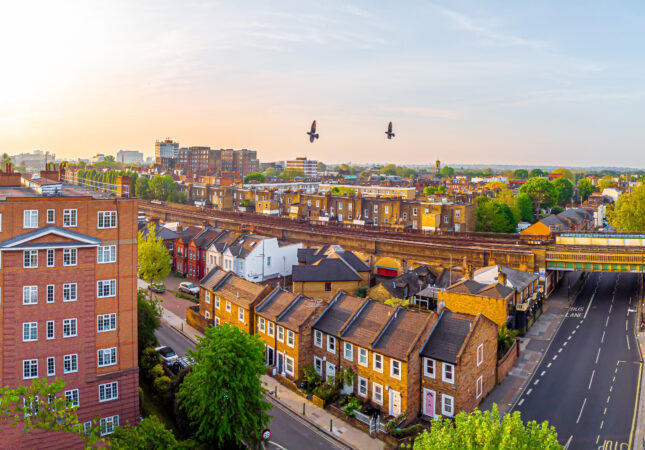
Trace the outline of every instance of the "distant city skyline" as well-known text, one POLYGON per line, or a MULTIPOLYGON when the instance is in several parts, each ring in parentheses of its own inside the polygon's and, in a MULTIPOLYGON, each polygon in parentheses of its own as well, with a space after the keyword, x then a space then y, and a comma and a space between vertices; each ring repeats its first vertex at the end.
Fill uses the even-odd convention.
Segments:
POLYGON ((645 167, 645 137, 641 112, 645 110, 644 55, 640 44, 645 38, 645 5, 636 2, 619 4, 512 3, 499 1, 406 2, 404 6, 389 2, 215 2, 198 0, 185 2, 12 2, 1 9, 7 21, 0 31, 5 69, 0 74, 0 151, 13 154, 40 149, 66 158, 89 158, 97 153, 114 154, 121 149, 134 149, 152 156, 155 140, 170 137, 182 145, 256 149, 262 161, 287 160, 301 155, 324 162, 348 160, 358 163, 432 164, 436 159, 452 164, 645 167), (321 139, 310 145, 305 133, 316 118, 321 139), (386 140, 387 122, 393 121, 396 138, 386 140))

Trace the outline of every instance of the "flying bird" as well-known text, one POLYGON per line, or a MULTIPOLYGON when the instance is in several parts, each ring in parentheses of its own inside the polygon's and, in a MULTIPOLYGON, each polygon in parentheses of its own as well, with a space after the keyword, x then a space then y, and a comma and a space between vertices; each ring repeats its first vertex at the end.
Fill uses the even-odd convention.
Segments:
POLYGON ((308 134, 309 136, 310 143, 313 143, 315 139, 317 139, 319 138, 319 134, 316 133, 316 121, 315 119, 312 123, 310 131, 305 134, 308 134))
POLYGON ((388 139, 392 139, 392 137, 395 137, 395 133, 393 133, 393 129, 392 122, 389 122, 388 128, 386 132, 384 133, 386 134, 388 139))

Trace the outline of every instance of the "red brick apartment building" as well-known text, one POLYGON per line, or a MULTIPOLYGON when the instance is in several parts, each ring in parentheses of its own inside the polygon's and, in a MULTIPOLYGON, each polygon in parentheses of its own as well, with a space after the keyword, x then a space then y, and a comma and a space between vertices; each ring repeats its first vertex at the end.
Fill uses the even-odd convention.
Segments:
MULTIPOLYGON (((139 418, 138 391, 136 291, 137 239, 137 201, 120 188, 114 193, 95 192, 60 182, 62 172, 41 172, 42 177, 29 178, 12 172, 8 165, 0 175, 0 349, 0 383, 7 386, 30 385, 34 378, 61 379, 67 384, 61 394, 79 406, 78 415, 81 422, 100 418, 103 434, 110 434, 116 425, 135 424, 139 418)), ((0 424, 3 448, 70 448, 82 446, 79 439, 69 434, 34 431, 24 436, 22 428, 0 424)), ((129 180, 122 179, 120 185, 129 185, 129 180)))

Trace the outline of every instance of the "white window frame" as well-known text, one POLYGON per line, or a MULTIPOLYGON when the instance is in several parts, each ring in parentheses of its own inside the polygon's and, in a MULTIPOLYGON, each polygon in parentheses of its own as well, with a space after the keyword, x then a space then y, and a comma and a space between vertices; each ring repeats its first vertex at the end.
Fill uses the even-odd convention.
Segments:
POLYGON ((377 404, 382 406, 383 404, 384 395, 383 386, 380 384, 373 382, 372 383, 372 401, 377 404), (377 398, 377 392, 380 392, 380 402, 377 398))
POLYGON ((70 390, 66 390, 64 393, 64 397, 65 395, 66 402, 71 402, 71 406, 74 407, 79 407, 80 405, 79 393, 79 389, 72 389, 70 390))
POLYGON ((97 229, 104 229, 117 228, 117 211, 97 211, 97 229))
POLYGON ((48 340, 55 339, 55 322, 54 320, 50 320, 46 322, 46 339, 48 340), (51 326, 51 336, 49 332, 50 328, 50 324, 51 326))
POLYGON ((290 347, 294 348, 295 346, 295 333, 291 330, 287 330, 287 345, 290 347))
POLYGON ((284 333, 285 329, 282 326, 278 325, 277 326, 277 340, 282 343, 284 343, 284 333))
POLYGON ((449 383, 454 384, 454 372, 455 368, 453 364, 442 362, 442 381, 445 382, 449 383), (447 375, 447 370, 446 370, 449 366, 451 369, 451 375, 449 378, 447 375))
POLYGON ((99 385, 99 403, 101 403, 118 399, 118 381, 113 381, 115 382, 105 383, 99 385))
POLYGON ((78 365, 79 367, 78 358, 78 354, 68 354, 64 355, 63 362, 63 368, 65 374, 78 372, 78 365))
POLYGON ((230 313, 232 310, 231 302, 227 300, 226 303, 226 311, 230 313))
POLYGON ((103 298, 116 297, 116 279, 110 279, 108 280, 101 280, 97 281, 97 298, 103 298), (108 294, 104 294, 105 290, 104 288, 107 284, 108 288, 108 294))
POLYGON ((106 246, 99 246, 97 250, 97 263, 100 264, 114 263, 117 262, 117 245, 108 245, 106 246))
POLYGON ((24 359, 23 362, 23 379, 31 379, 38 378, 38 359, 24 359))
POLYGON ((55 209, 48 209, 46 213, 46 223, 49 224, 55 223, 55 209), (51 221, 50 218, 50 212, 51 214, 51 221))
POLYGON ((238 321, 244 323, 245 317, 245 313, 244 309, 240 306, 238 306, 238 321))
POLYGON ((27 229, 38 228, 38 210, 23 210, 23 228, 27 229))
POLYGON ((55 301, 55 285, 51 284, 46 286, 46 303, 54 303, 55 301))
POLYGON ((63 302, 70 302, 77 301, 78 297, 78 290, 77 283, 63 283, 63 302))
POLYGON ((97 315, 97 333, 113 331, 117 331, 117 326, 116 313, 108 313, 102 314, 97 315))
POLYGON ((55 267, 55 249, 47 249, 46 252, 46 267, 55 267), (50 261, 50 254, 51 256, 51 264, 50 261))
POLYGON ((274 337, 275 329, 274 323, 270 321, 267 321, 267 335, 273 337, 274 337))
POLYGON ((402 366, 401 361, 393 359, 390 359, 390 376, 395 379, 400 380, 401 378, 402 366), (395 367, 396 367, 398 371, 398 376, 395 372, 395 367))
POLYGON ((294 358, 285 355, 285 372, 289 375, 294 376, 295 370, 295 362, 294 358), (289 361, 291 361, 291 365, 292 367, 290 371, 289 369, 289 361))
POLYGON ((320 358, 316 356, 314 356, 314 368, 316 372, 319 376, 322 376, 323 364, 323 360, 320 358))
POLYGON ((114 415, 100 419, 100 425, 99 427, 101 436, 105 436, 114 433, 115 428, 119 426, 119 415, 114 415))
POLYGON ((209 291, 205 291, 204 294, 204 299, 206 304, 210 304, 211 302, 210 296, 210 292, 209 291))
POLYGON ((359 376, 356 378, 358 379, 357 388, 357 395, 364 398, 368 398, 369 392, 369 383, 367 379, 363 377, 359 376), (364 393, 362 393, 362 389, 364 386, 364 393))
POLYGON ((78 213, 77 209, 64 209, 63 212, 63 227, 69 228, 72 227, 77 227, 78 220, 78 213))
POLYGON ((220 298, 217 294, 215 297, 215 306, 219 311, 220 307, 220 298))
POLYGON ((484 348, 482 342, 477 348, 477 366, 480 366, 483 362, 484 358, 483 357, 484 348))
POLYGON ((52 357, 47 357, 46 362, 46 368, 47 376, 55 376, 56 372, 55 367, 55 357, 51 356, 52 357), (51 366, 51 371, 50 369, 51 366))
POLYGON ((343 358, 349 361, 353 361, 353 346, 352 344, 348 342, 344 342, 343 349, 343 358))
POLYGON ((34 268, 38 268, 38 250, 23 250, 23 268, 29 269, 34 268))
POLYGON ((38 304, 38 286, 23 286, 23 305, 33 305, 38 304))
POLYGON ((78 336, 78 322, 77 318, 69 318, 67 319, 63 319, 63 338, 69 338, 78 336), (66 334, 66 326, 69 330, 66 334))
POLYGON ((424 376, 428 377, 429 378, 435 379, 436 375, 436 362, 434 359, 430 358, 424 358, 424 376), (428 369, 428 365, 429 363, 432 368, 432 373, 431 373, 426 369, 428 369))
POLYGON ((258 317, 258 329, 259 331, 264 333, 266 329, 266 323, 264 318, 260 317, 258 317))
POLYGON ((77 248, 65 248, 63 251, 63 266, 67 267, 72 266, 77 266, 78 262, 78 252, 77 248))
POLYGON ((97 367, 105 367, 109 366, 116 365, 118 360, 117 357, 117 347, 109 347, 111 348, 99 349, 97 351, 97 367))
POLYGON ((369 367, 369 354, 368 350, 364 348, 358 347, 358 365, 365 367, 369 367), (364 362, 363 359, 363 355, 364 357, 364 362))
POLYGON ((322 348, 323 346, 323 337, 322 332, 318 330, 314 330, 314 345, 319 348, 322 348))
POLYGON ((38 341, 38 322, 23 322, 23 335, 22 342, 33 342, 38 341))
POLYGON ((373 353, 373 370, 379 373, 383 373, 384 360, 383 355, 377 353, 373 353), (377 367, 377 362, 380 362, 380 368, 377 367))
POLYGON ((327 351, 330 353, 335 354, 337 345, 335 336, 327 335, 327 351))
POLYGON ((480 398, 482 396, 483 390, 483 376, 481 375, 477 378, 476 383, 476 398, 480 398))
POLYGON ((445 416, 449 417, 453 417, 454 413, 454 398, 451 396, 444 394, 442 394, 442 399, 441 403, 442 415, 445 416), (447 403, 449 403, 451 407, 447 408, 446 409, 447 403))
POLYGON ((207 310, 205 310, 205 318, 208 320, 210 320, 211 316, 210 312, 207 310))

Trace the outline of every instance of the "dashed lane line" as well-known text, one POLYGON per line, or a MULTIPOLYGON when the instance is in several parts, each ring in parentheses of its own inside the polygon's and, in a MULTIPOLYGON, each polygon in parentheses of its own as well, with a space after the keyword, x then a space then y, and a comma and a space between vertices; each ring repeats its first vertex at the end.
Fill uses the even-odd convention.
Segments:
POLYGON ((548 367, 549 369, 552 364, 550 361, 547 365, 547 369, 548 367))
POLYGON ((606 320, 605 328, 606 327, 608 326, 609 317, 609 315, 606 320))
POLYGON ((586 396, 581 407, 578 418, 577 419, 576 424, 579 423, 581 417, 586 403, 586 396))
POLYGON ((601 343, 602 343, 604 342, 605 332, 604 330, 603 333, 603 334, 601 338, 601 343))
POLYGON ((585 314, 584 313, 583 319, 586 319, 588 313, 595 296, 595 292, 591 297, 591 298, 587 307, 585 314))
POLYGON ((626 335, 626 338, 628 350, 631 350, 630 346, 629 337, 630 336, 626 335))
POLYGON ((592 372, 592 373, 588 386, 588 390, 590 390, 592 383, 595 373, 595 368, 592 372))
POLYGON ((523 403, 525 399, 523 398, 519 401, 518 406, 521 406, 523 403))
POLYGON ((597 365, 599 357, 601 349, 602 348, 599 348, 597 354, 597 356, 595 362, 597 365))
POLYGON ((530 388, 526 393, 526 395, 528 395, 532 392, 532 388, 530 388))

